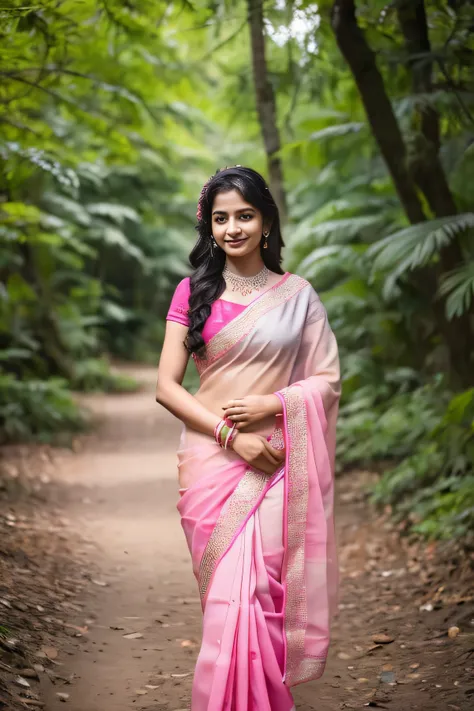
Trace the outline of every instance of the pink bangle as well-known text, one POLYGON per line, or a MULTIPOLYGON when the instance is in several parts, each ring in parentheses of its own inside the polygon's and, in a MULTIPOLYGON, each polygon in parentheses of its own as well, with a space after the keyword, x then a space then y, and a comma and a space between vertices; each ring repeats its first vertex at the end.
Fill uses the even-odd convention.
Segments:
POLYGON ((220 433, 225 424, 224 420, 221 420, 216 426, 214 430, 214 437, 217 443, 221 446, 220 437, 220 433))

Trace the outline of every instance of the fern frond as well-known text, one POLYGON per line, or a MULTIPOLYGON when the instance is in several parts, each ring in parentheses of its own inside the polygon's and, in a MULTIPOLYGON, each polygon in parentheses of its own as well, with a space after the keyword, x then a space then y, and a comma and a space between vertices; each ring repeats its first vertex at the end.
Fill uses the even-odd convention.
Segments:
POLYGON ((388 236, 371 246, 367 254, 374 259, 373 265, 375 270, 396 270, 400 272, 400 262, 404 263, 404 270, 412 270, 425 264, 456 236, 470 228, 474 228, 474 213, 465 213, 463 214, 439 218, 411 226, 388 236))
POLYGON ((447 296, 446 303, 446 315, 449 320, 455 317, 459 317, 470 309, 474 296, 474 263, 470 262, 447 274, 443 279, 439 289, 440 296, 447 296))

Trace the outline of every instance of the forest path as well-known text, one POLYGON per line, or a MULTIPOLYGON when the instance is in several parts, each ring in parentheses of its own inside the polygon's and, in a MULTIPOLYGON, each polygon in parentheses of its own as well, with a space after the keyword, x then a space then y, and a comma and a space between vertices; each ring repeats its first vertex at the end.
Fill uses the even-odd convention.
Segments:
MULTIPOLYGON (((60 646, 60 676, 74 675, 72 684, 42 682, 46 711, 65 709, 59 694, 66 693, 69 711, 189 711, 193 667, 199 646, 201 623, 199 599, 176 507, 178 496, 176 452, 181 424, 154 401, 155 370, 147 367, 126 370, 145 384, 139 393, 124 395, 97 395, 86 399, 102 422, 95 434, 86 437, 82 452, 59 460, 58 484, 67 491, 63 510, 72 527, 86 540, 88 553, 80 564, 91 571, 91 584, 69 622, 88 629, 81 636, 71 637, 60 646)), ((420 611, 420 603, 435 595, 437 583, 425 570, 424 564, 400 544, 397 532, 382 518, 376 519, 367 504, 363 488, 372 481, 372 475, 356 471, 339 479, 337 521, 343 584, 341 612, 335 626, 328 667, 321 680, 294 689, 297 711, 324 711, 371 706, 399 711, 408 709, 467 709, 469 691, 461 680, 469 667, 469 650, 463 652, 467 635, 453 640, 446 635, 449 624, 466 625, 466 607, 435 605, 433 611, 420 611), (384 634, 378 645, 373 641, 374 634, 384 634)))

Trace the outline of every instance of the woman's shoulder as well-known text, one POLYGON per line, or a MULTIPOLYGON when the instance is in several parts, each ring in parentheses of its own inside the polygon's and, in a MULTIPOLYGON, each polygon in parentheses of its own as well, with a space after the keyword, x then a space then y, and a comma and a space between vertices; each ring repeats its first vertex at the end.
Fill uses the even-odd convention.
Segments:
POLYGON ((189 297, 190 291, 190 278, 191 277, 187 276, 180 281, 176 287, 175 292, 175 296, 178 295, 184 297, 189 297))
POLYGON ((312 284, 308 280, 301 276, 291 272, 286 272, 286 280, 302 289, 303 288, 308 288, 308 290, 314 292, 316 295, 316 292, 312 284))

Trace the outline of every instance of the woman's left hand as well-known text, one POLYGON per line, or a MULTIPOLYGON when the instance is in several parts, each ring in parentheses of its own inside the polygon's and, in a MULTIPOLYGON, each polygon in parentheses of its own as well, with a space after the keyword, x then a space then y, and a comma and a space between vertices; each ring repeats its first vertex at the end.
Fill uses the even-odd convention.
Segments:
POLYGON ((244 427, 259 421, 269 416, 274 415, 282 411, 281 403, 278 397, 273 394, 268 395, 249 395, 243 398, 237 398, 229 400, 227 404, 223 407, 223 419, 228 418, 237 423, 236 429, 241 429, 244 427))

